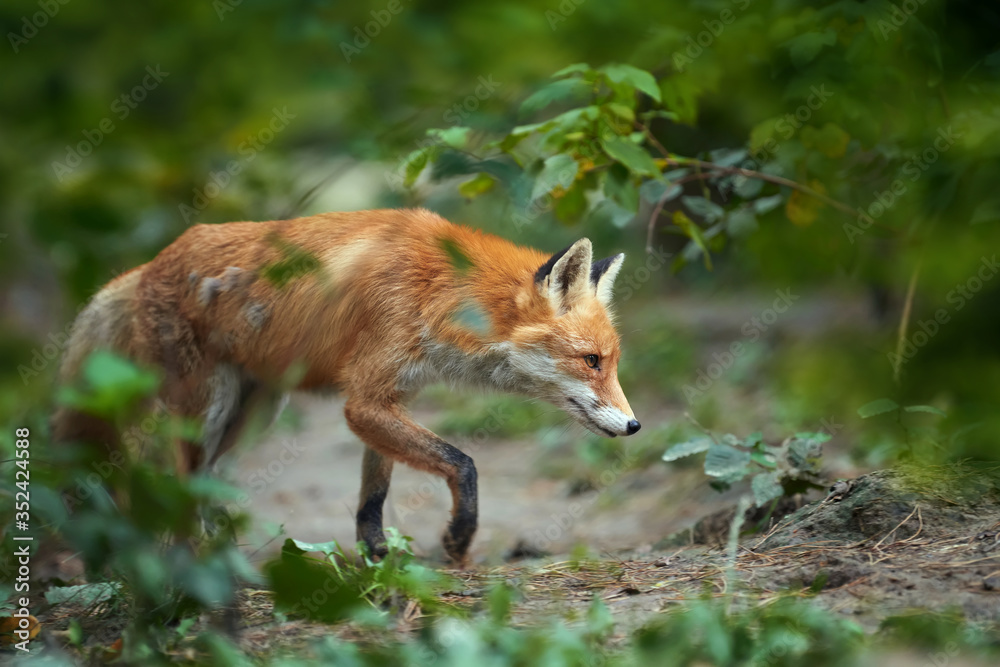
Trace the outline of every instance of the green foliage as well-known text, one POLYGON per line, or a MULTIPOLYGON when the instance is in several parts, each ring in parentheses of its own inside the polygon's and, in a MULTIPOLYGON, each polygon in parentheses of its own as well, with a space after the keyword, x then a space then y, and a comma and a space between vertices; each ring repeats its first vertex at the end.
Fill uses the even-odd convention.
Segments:
POLYGON ((68 386, 60 388, 59 399, 62 404, 82 412, 109 419, 123 418, 126 411, 133 407, 137 400, 150 395, 159 385, 159 376, 153 372, 141 369, 124 359, 106 351, 99 350, 90 356, 84 364, 81 375, 85 386, 81 388, 68 386))
POLYGON ((260 270, 261 276, 278 288, 282 288, 292 281, 320 271, 322 267, 320 259, 302 247, 274 235, 269 240, 270 244, 276 248, 281 255, 280 259, 262 266, 260 270))
POLYGON ((960 610, 951 609, 934 611, 917 611, 888 617, 880 623, 879 631, 889 643, 934 654, 940 663, 942 654, 945 659, 956 656, 960 653, 964 655, 977 655, 985 660, 1000 653, 996 640, 998 629, 995 622, 982 621, 970 623, 960 610))
POLYGON ((386 529, 387 554, 376 562, 365 551, 364 542, 357 544, 362 561, 358 562, 335 541, 316 544, 287 538, 278 558, 264 568, 274 589, 277 608, 287 614, 307 617, 326 622, 342 620, 356 614, 361 603, 366 600, 377 609, 386 608, 392 612, 399 612, 402 605, 411 600, 417 601, 427 611, 442 610, 437 594, 453 585, 451 580, 437 572, 417 563, 408 543, 412 538, 402 535, 392 526, 386 529), (309 552, 323 553, 325 559, 318 559, 307 556, 309 552))
POLYGON ((829 434, 802 432, 786 439, 779 445, 768 445, 759 432, 741 439, 731 434, 725 434, 720 437, 710 434, 672 445, 662 456, 662 460, 670 462, 700 453, 705 453, 704 472, 713 478, 712 487, 723 490, 751 475, 751 487, 756 505, 762 507, 783 495, 793 495, 814 488, 822 488, 820 483, 822 444, 830 439, 829 434))
POLYGON ((85 562, 89 584, 50 588, 44 595, 49 604, 73 604, 91 607, 102 601, 127 602, 130 617, 129 630, 140 642, 155 646, 170 639, 163 622, 224 607, 232 601, 236 584, 259 579, 236 547, 235 535, 246 519, 223 508, 234 497, 232 486, 198 477, 181 478, 156 464, 157 454, 173 446, 168 436, 179 428, 164 416, 154 419, 135 411, 136 403, 148 402, 159 383, 156 377, 109 353, 98 352, 85 361, 84 383, 60 394, 68 407, 112 420, 126 435, 125 441, 146 455, 135 461, 132 451, 109 451, 92 443, 77 443, 72 447, 48 447, 41 436, 33 439, 32 526, 45 526, 52 536, 85 562))
POLYGON ((88 607, 110 599, 119 593, 121 586, 116 583, 103 582, 99 583, 62 587, 52 587, 44 593, 46 601, 54 605, 67 602, 75 602, 88 607))
POLYGON ((726 601, 708 598, 685 605, 659 622, 638 632, 635 639, 636 664, 686 665, 698 662, 722 666, 733 665, 855 665, 863 643, 863 631, 854 622, 837 617, 807 601, 786 595, 773 603, 730 614, 726 601))

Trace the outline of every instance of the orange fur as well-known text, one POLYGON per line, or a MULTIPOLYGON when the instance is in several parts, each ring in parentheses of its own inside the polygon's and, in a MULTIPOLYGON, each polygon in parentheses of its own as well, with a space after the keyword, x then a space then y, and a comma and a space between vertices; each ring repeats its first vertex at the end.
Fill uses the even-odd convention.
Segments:
MULTIPOLYGON (((544 280, 536 281, 536 273, 549 256, 447 221, 421 209, 330 213, 297 220, 193 226, 151 261, 108 284, 78 318, 62 372, 71 380, 88 351, 105 346, 141 363, 161 368, 165 376, 160 398, 177 414, 206 419, 204 443, 181 443, 183 469, 210 464, 233 443, 251 402, 294 375, 296 389, 341 391, 349 396, 345 411, 348 424, 367 446, 358 534, 377 551, 381 546, 381 507, 395 460, 446 477, 455 497, 454 520, 445 541, 449 554, 461 562, 475 529, 475 469, 471 459, 410 420, 402 404, 426 382, 444 378, 526 392, 562 405, 589 428, 615 436, 639 429, 616 377, 620 343, 606 306, 591 284, 590 242, 575 244, 544 280), (287 260, 287 249, 319 259, 319 266, 279 287, 263 277, 269 269, 287 260), (600 356, 600 368, 590 368, 584 359, 591 354, 600 356)), ((86 418, 62 412, 56 416, 56 435, 63 439, 87 437, 86 418)))

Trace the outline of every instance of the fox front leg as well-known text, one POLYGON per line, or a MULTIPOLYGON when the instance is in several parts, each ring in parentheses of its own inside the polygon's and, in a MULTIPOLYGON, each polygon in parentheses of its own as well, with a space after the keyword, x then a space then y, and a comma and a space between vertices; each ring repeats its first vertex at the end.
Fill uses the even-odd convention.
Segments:
POLYGON ((388 403, 351 398, 345 407, 345 417, 350 428, 373 452, 365 456, 363 478, 368 480, 363 486, 361 505, 358 515, 358 535, 374 553, 386 553, 381 523, 381 512, 391 472, 391 461, 402 462, 416 469, 439 475, 446 480, 453 497, 452 518, 443 539, 444 550, 460 567, 466 564, 467 552, 476 531, 478 518, 477 473, 473 460, 458 449, 438 438, 435 434, 413 422, 402 406, 396 403, 388 403), (384 465, 376 465, 379 458, 391 460, 387 473, 384 465))
POLYGON ((369 553, 380 558, 388 554, 383 528, 383 506, 388 492, 392 474, 393 460, 367 446, 364 453, 362 468, 362 480, 359 507, 356 517, 357 539, 367 545, 369 553))

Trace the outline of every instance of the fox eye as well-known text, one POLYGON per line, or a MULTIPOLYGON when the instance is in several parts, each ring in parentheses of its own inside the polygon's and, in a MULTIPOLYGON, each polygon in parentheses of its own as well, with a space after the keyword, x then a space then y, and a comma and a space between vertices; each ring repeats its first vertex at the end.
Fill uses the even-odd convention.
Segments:
POLYGON ((588 367, 593 368, 597 368, 599 361, 599 356, 592 354, 584 356, 584 360, 588 367))

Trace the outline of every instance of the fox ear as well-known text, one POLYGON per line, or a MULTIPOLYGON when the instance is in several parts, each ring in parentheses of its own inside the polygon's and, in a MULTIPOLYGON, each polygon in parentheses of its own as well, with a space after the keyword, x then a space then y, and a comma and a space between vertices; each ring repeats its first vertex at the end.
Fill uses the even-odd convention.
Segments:
POLYGON ((614 282, 623 264, 625 257, 624 253, 620 253, 616 255, 597 261, 592 264, 590 275, 590 280, 596 292, 597 298, 603 305, 608 306, 611 300, 614 282))
POLYGON ((583 238, 553 256, 535 272, 535 282, 540 292, 548 298, 557 312, 564 312, 570 309, 575 302, 586 295, 589 287, 592 259, 592 245, 588 238, 583 238))

